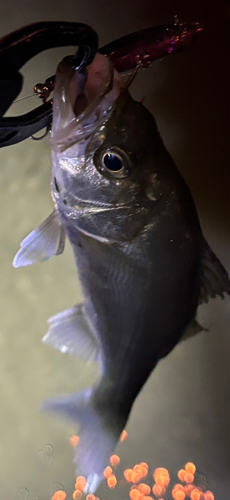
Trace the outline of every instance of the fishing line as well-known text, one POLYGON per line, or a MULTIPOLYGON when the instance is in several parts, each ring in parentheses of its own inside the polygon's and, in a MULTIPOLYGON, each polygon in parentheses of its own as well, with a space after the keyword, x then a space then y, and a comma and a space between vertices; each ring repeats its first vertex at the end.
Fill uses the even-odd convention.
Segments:
POLYGON ((32 97, 37 97, 37 94, 33 93, 34 94, 31 94, 27 96, 21 98, 15 101, 13 101, 12 105, 19 102, 32 97))

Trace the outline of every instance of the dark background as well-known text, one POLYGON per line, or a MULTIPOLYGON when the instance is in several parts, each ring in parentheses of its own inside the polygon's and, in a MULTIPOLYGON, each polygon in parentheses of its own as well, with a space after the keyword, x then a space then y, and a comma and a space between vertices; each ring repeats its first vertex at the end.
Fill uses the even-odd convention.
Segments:
MULTIPOLYGON (((73 482, 72 458, 65 442, 67 426, 38 413, 39 403, 45 395, 76 390, 79 372, 85 376, 83 384, 87 385, 88 372, 78 364, 42 345, 40 341, 46 329, 45 320, 53 314, 74 304, 80 292, 73 274, 74 268, 70 252, 50 263, 16 271, 11 268, 11 262, 22 238, 45 218, 52 209, 49 192, 50 156, 48 140, 37 143, 27 140, 26 142, 0 151, 1 172, 0 181, 1 205, 1 264, 0 347, 0 386, 2 406, 0 416, 3 433, 0 454, 2 475, 0 486, 4 498, 13 498, 18 488, 24 486, 48 499, 48 484, 60 480, 70 492, 73 482), (48 442, 52 442, 56 455, 56 466, 43 472, 37 467, 35 457, 37 451, 48 442)), ((17 1, 9 0, 0 3, 0 37, 31 22, 58 20, 85 22, 98 32, 101 46, 116 38, 136 30, 156 25, 173 23, 173 16, 177 14, 181 22, 200 22, 203 28, 195 43, 182 53, 174 55, 156 63, 138 76, 132 87, 132 93, 138 100, 145 96, 145 104, 155 116, 164 141, 191 189, 199 214, 204 234, 212 248, 230 273, 230 177, 229 100, 230 78, 229 64, 230 38, 229 32, 230 6, 228 2, 180 1, 121 0, 115 1, 17 1)), ((124 466, 132 466, 138 461, 148 461, 152 467, 167 466, 173 476, 188 460, 194 461, 200 471, 207 476, 211 488, 219 500, 228 498, 230 484, 230 298, 226 297, 224 301, 217 299, 201 309, 199 314, 200 320, 210 330, 180 346, 157 367, 135 404, 128 427, 130 439, 121 451, 124 466)), ((65 49, 41 54, 24 67, 25 85, 22 95, 30 94, 34 84, 53 74, 57 63, 69 50, 65 49)), ((38 103, 29 99, 12 108, 11 113, 24 112, 38 103)), ((111 496, 119 498, 121 494, 115 490, 111 496)))

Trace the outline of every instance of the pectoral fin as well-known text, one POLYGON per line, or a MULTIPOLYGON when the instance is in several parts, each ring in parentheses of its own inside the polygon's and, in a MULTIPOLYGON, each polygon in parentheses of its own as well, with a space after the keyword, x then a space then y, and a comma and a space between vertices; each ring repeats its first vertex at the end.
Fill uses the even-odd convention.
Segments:
POLYGON ((47 260, 54 255, 58 255, 63 252, 65 244, 65 231, 61 224, 58 212, 55 209, 50 216, 37 228, 28 235, 21 243, 21 247, 15 256, 13 262, 13 266, 16 268, 33 264, 33 263, 40 262, 47 260))
POLYGON ((49 329, 47 333, 43 338, 43 342, 47 343, 58 349, 62 352, 66 352, 71 355, 79 357, 87 362, 98 361, 100 350, 99 342, 86 316, 83 304, 79 304, 50 318, 48 321, 49 325, 49 329))

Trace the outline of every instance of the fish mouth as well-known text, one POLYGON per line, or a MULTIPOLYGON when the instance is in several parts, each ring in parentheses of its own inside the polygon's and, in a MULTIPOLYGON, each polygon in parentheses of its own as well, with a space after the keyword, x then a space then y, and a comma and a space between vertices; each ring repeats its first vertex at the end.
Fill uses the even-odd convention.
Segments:
POLYGON ((87 199, 76 196, 71 204, 68 204, 65 198, 61 196, 60 192, 56 188, 54 183, 51 190, 53 200, 55 204, 61 205, 64 211, 68 210, 72 212, 76 211, 87 212, 101 212, 106 211, 117 210, 120 208, 129 209, 133 206, 136 204, 131 202, 134 200, 129 200, 129 205, 127 205, 127 201, 117 203, 115 202, 111 203, 87 199))
POLYGON ((129 211, 133 208, 126 203, 122 203, 116 204, 99 202, 87 200, 83 200, 78 197, 73 205, 68 205, 62 198, 58 192, 52 191, 52 196, 55 206, 60 209, 63 214, 69 219, 75 219, 79 217, 79 215, 93 215, 101 213, 118 211, 121 210, 125 210, 129 211))
POLYGON ((61 202, 65 208, 65 212, 68 208, 69 211, 74 212, 74 211, 79 212, 79 211, 83 212, 96 213, 109 211, 113 210, 117 210, 121 208, 125 209, 130 210, 130 206, 128 206, 126 202, 117 204, 98 202, 94 201, 92 202, 89 200, 83 200, 79 198, 77 198, 75 203, 71 206, 63 202, 63 201, 59 195, 59 200, 55 200, 55 201, 61 202))
POLYGON ((54 92, 53 107, 53 123, 51 141, 52 148, 62 152, 89 136, 107 120, 114 103, 118 97, 125 84, 107 57, 97 53, 92 63, 81 72, 76 72, 72 66, 72 58, 70 55, 62 60, 57 69, 54 92))
POLYGON ((76 198, 76 204, 74 205, 75 207, 84 208, 94 208, 109 209, 113 208, 116 209, 120 207, 123 207, 128 208, 126 204, 126 202, 122 203, 107 203, 94 201, 92 202, 89 200, 84 200, 80 198, 76 198))
POLYGON ((129 209, 131 208, 124 204, 116 205, 99 205, 93 204, 89 205, 85 204, 86 205, 80 204, 82 205, 76 205, 72 208, 78 213, 80 212, 83 214, 96 214, 108 212, 115 211, 122 209, 131 210, 129 209))

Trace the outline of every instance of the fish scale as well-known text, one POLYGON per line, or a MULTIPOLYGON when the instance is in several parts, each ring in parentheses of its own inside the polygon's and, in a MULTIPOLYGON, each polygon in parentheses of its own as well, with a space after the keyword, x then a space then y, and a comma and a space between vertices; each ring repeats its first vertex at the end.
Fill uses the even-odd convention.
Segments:
MULTIPOLYGON (((104 335, 103 346, 109 345, 109 352, 106 350, 107 363, 110 367, 111 372, 116 371, 119 373, 119 383, 121 383, 121 371, 117 365, 117 357, 120 364, 124 366, 124 360, 129 366, 129 355, 131 358, 132 346, 129 341, 131 337, 134 349, 136 349, 135 337, 139 338, 139 343, 141 342, 140 335, 140 331, 145 331, 148 324, 150 332, 145 335, 145 350, 147 340, 150 345, 154 343, 154 322, 156 325, 156 314, 153 313, 154 307, 154 296, 151 290, 148 292, 148 287, 151 288, 151 279, 148 280, 148 272, 151 271, 149 264, 147 266, 147 270, 143 269, 141 278, 135 274, 135 267, 131 266, 128 259, 121 249, 117 251, 113 248, 111 260, 111 249, 99 242, 94 241, 84 236, 80 238, 85 242, 80 250, 76 246, 75 254, 80 278, 83 288, 98 312, 98 320, 97 329, 102 339, 104 335), (108 286, 104 293, 101 285, 101 281, 106 279, 108 286), (130 305, 132 310, 132 316, 126 312, 130 309, 130 305), (112 370, 111 368, 114 363, 116 369, 112 370), (106 262, 106 254, 110 256, 106 262), (150 299, 150 306, 148 306, 149 301, 148 295, 150 299), (116 358, 116 350, 118 354, 116 358)), ((162 334, 164 334, 163 325, 162 321, 162 334)), ((146 259, 147 264, 150 259, 146 259)), ((171 334, 171 324, 170 326, 170 336, 171 334)))

